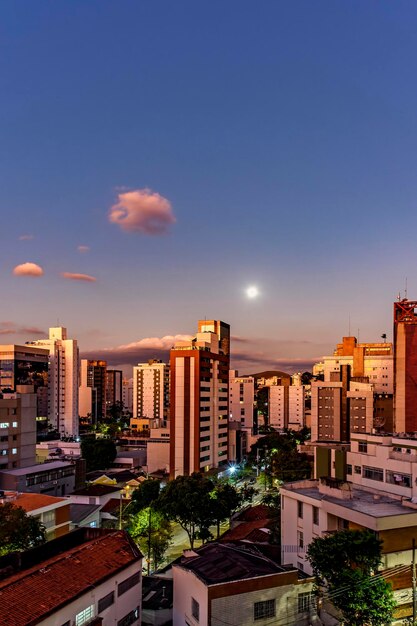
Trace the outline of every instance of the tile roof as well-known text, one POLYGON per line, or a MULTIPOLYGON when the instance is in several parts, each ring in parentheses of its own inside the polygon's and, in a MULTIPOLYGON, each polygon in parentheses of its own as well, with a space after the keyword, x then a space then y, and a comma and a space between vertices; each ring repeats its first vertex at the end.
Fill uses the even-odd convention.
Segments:
POLYGON ((137 561, 140 569, 140 552, 124 531, 112 531, 85 542, 39 563, 35 566, 12 575, 4 580, 0 580, 0 626, 33 626, 90 589, 92 585, 97 585, 137 561))
MULTIPOLYGON (((221 540, 222 542, 227 541, 246 540, 255 542, 255 540, 251 537, 253 532, 263 529, 267 528, 272 523, 270 519, 263 519, 250 522, 242 523, 227 531, 222 535, 221 540)), ((266 533, 263 533, 261 541, 270 541, 270 535, 266 540, 266 533)))
POLYGON ((68 503, 69 501, 65 498, 55 497, 43 494, 29 493, 19 493, 6 491, 4 495, 9 496, 3 502, 10 502, 15 505, 24 509, 28 513, 35 510, 58 504, 58 503, 63 502, 68 503))
POLYGON ((95 497, 105 495, 112 493, 120 492, 120 487, 112 485, 94 484, 89 484, 88 486, 77 490, 73 491, 71 495, 83 495, 95 497))
POLYGON ((178 560, 174 566, 183 568, 192 571, 206 584, 210 585, 276 574, 286 571, 272 560, 264 555, 252 544, 240 544, 211 542, 189 553, 178 560))
POLYGON ((273 515, 273 510, 271 507, 261 504, 259 505, 250 507, 241 512, 235 519, 242 521, 251 522, 257 520, 261 520, 270 519, 273 515))

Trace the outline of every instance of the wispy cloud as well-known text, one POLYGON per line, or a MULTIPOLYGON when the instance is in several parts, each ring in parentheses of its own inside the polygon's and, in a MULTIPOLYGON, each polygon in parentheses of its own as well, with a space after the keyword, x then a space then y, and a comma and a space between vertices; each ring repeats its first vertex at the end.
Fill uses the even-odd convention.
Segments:
POLYGON ((28 262, 18 265, 13 269, 13 273, 15 276, 19 276, 38 277, 42 276, 44 273, 43 269, 37 264, 31 262, 28 262))
POLYGON ((62 272, 61 275, 63 278, 75 281, 92 282, 96 282, 97 279, 91 275, 80 273, 62 272))
POLYGON ((34 239, 34 235, 30 234, 24 234, 18 237, 20 238, 17 238, 21 241, 27 240, 31 240, 34 239))
POLYGON ((26 335, 30 336, 37 335, 45 335, 45 332, 41 329, 37 327, 29 326, 25 326, 19 325, 9 321, 0 322, 0 335, 26 335))
POLYGON ((120 226, 121 229, 128 232, 135 232, 150 235, 161 235, 166 233, 171 225, 175 223, 176 219, 170 201, 159 194, 149 189, 145 188, 121 193, 118 193, 118 202, 113 205, 109 211, 109 221, 120 226))
POLYGON ((86 245, 79 245, 77 248, 77 250, 81 253, 86 253, 90 251, 90 247, 86 245))

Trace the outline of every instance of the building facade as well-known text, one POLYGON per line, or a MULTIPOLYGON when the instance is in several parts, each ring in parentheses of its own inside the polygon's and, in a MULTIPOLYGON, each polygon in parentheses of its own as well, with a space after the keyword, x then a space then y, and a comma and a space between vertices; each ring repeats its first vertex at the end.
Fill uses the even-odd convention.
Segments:
POLYGON ((164 423, 169 419, 170 399, 170 380, 169 365, 157 360, 149 360, 148 363, 139 364, 133 368, 133 418, 158 419, 164 423))
POLYGON ((304 425, 305 421, 305 390, 303 385, 273 385, 268 387, 269 405, 269 425, 277 430, 286 429, 300 430, 304 425))
POLYGON ((395 432, 417 432, 417 316, 416 311, 417 301, 402 300, 394 303, 394 327, 395 383, 395 405, 394 409, 395 419, 395 432))
POLYGON ((230 370, 229 375, 229 416, 232 421, 238 421, 243 426, 247 428, 253 429, 254 425, 254 405, 255 383, 254 378, 250 376, 245 376, 239 377, 237 370, 230 370))
POLYGON ((221 321, 199 322, 199 327, 204 328, 206 332, 199 332, 191 342, 178 342, 170 352, 171 386, 170 455, 170 476, 186 475, 219 467, 227 462, 228 450, 228 429, 229 363, 230 329, 228 325, 221 321))
POLYGON ((67 335, 67 329, 63 327, 49 328, 49 339, 31 341, 29 345, 47 349, 49 353, 48 405, 48 421, 59 433, 63 437, 78 437, 79 425, 78 396, 79 378, 79 352, 77 340, 69 339, 67 335))
POLYGON ((0 396, 0 470, 4 470, 28 467, 34 464, 36 459, 36 432, 37 398, 35 394, 26 394, 3 394, 3 397, 0 396))
POLYGON ((106 406, 109 410, 114 404, 122 402, 122 388, 123 374, 122 370, 107 369, 106 376, 106 406))
POLYGON ((82 359, 80 366, 80 387, 83 391, 83 395, 86 394, 85 388, 89 388, 92 390, 91 395, 91 418, 93 425, 106 418, 107 378, 107 361, 101 360, 92 360, 82 359))

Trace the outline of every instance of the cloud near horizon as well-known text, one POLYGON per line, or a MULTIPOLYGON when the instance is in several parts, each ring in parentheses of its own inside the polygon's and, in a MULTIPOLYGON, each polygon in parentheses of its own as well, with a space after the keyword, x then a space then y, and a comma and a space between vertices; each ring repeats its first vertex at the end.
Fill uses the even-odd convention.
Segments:
POLYGON ((78 245, 77 250, 81 253, 85 253, 90 251, 90 247, 86 245, 78 245))
POLYGON ((24 234, 18 237, 20 238, 17 238, 21 241, 30 240, 34 239, 34 235, 30 234, 24 234))
POLYGON ((30 262, 25 262, 27 263, 20 264, 14 267, 13 271, 13 275, 18 276, 39 277, 43 275, 44 273, 43 269, 37 264, 30 262))
POLYGON ((110 208, 108 216, 110 222, 118 225, 123 230, 127 232, 134 232, 152 236, 165 234, 176 220, 170 201, 150 189, 146 188, 120 193, 118 193, 118 202, 110 208))
POLYGON ((60 276, 66 279, 75 281, 90 282, 96 282, 97 279, 93 276, 81 273, 62 272, 60 276))
MULTIPOLYGON (((147 361, 154 358, 163 360, 165 362, 169 362, 169 350, 178 341, 187 341, 191 339, 192 335, 168 335, 160 338, 156 337, 144 338, 140 340, 113 348, 90 350, 82 354, 82 358, 106 360, 110 366, 118 366, 127 370, 138 363, 147 361)), ((316 358, 294 358, 282 356, 275 358, 273 354, 266 354, 262 352, 258 352, 254 349, 236 352, 232 350, 231 359, 231 369, 238 369, 242 375, 267 370, 281 370, 292 374, 299 371, 311 371, 312 365, 320 359, 316 358)))
POLYGON ((13 322, 8 321, 0 322, 0 335, 18 335, 22 334, 29 335, 46 335, 45 331, 37 327, 29 327, 18 325, 13 322))

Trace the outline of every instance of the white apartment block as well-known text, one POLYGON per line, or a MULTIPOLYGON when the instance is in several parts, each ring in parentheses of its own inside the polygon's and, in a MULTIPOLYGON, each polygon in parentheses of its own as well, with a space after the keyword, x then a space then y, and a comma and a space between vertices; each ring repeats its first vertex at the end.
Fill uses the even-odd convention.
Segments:
POLYGON ((29 343, 32 345, 47 348, 50 356, 49 367, 48 394, 48 418, 51 425, 58 430, 61 436, 77 437, 78 433, 78 425, 79 417, 78 404, 79 382, 79 353, 77 340, 67 339, 67 330, 63 327, 49 328, 49 339, 37 340, 29 343))
POLYGON ((165 423, 169 418, 169 386, 170 382, 169 371, 169 365, 155 360, 151 360, 147 363, 139 364, 133 368, 133 418, 161 419, 165 423))
POLYGON ((253 422, 255 383, 253 377, 247 376, 239 377, 237 370, 230 370, 229 375, 229 416, 231 420, 240 422, 242 426, 253 429, 253 422))
POLYGON ((25 468, 34 464, 36 456, 36 427, 37 405, 37 396, 32 393, 14 393, 10 394, 1 394, 4 396, 0 400, 0 470, 25 468))
POLYGON ((305 418, 305 390, 303 385, 291 386, 276 385, 269 387, 269 425, 278 430, 288 428, 295 430, 299 430, 304 426, 305 418))
POLYGON ((124 378, 122 382, 122 401, 124 408, 132 414, 133 414, 133 378, 124 378))

